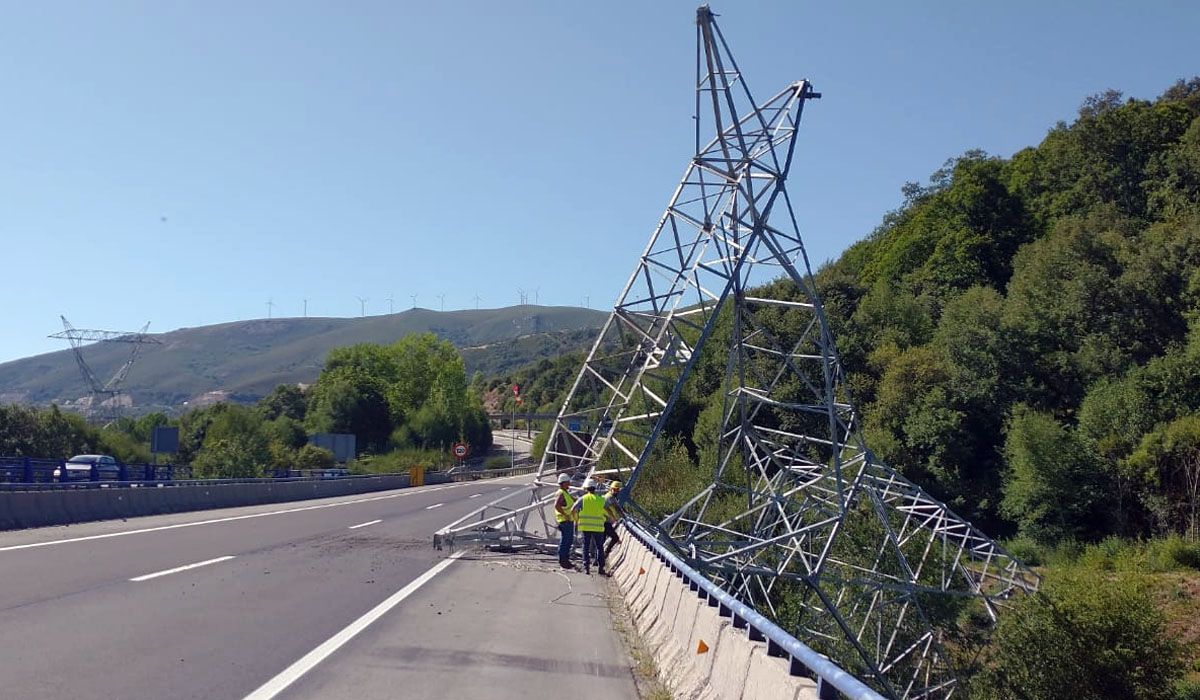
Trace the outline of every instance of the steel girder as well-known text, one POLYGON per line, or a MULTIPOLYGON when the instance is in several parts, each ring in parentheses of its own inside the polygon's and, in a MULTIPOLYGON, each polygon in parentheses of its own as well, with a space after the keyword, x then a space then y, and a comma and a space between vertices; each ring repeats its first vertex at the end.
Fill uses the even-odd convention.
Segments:
POLYGON ((797 81, 761 104, 754 101, 707 5, 697 13, 696 153, 584 363, 556 419, 535 482, 525 491, 495 502, 438 532, 434 542, 445 545, 466 537, 507 544, 550 544, 549 506, 559 473, 628 479, 621 498, 626 511, 713 580, 892 698, 946 698, 956 691, 956 669, 972 647, 968 626, 986 624, 1013 594, 1036 590, 1039 578, 971 524, 880 461, 865 445, 784 182, 795 155, 797 130, 805 101, 819 97, 807 81, 797 81), (639 484, 663 457, 658 443, 705 347, 727 351, 720 418, 703 443, 698 470, 709 484, 664 518, 647 504, 657 495, 639 484), (751 280, 776 277, 764 292, 750 293, 751 280))

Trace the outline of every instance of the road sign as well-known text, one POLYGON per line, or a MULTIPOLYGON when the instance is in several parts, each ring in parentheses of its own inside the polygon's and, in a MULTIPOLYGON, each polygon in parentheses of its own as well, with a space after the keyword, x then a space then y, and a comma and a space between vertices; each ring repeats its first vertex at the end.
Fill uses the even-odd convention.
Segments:
POLYGON ((515 396, 519 395, 519 386, 515 384, 512 386, 512 390, 514 395, 515 396))
POLYGON ((156 426, 153 430, 151 437, 151 453, 177 453, 179 444, 179 427, 156 426))
POLYGON ((459 459, 463 459, 468 455, 469 451, 468 446, 462 443, 456 443, 453 447, 453 452, 455 456, 459 459))

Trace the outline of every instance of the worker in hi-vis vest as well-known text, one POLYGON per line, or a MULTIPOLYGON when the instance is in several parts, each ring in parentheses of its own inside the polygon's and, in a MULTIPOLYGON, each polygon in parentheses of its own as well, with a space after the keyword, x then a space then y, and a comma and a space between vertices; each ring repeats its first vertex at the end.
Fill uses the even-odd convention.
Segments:
POLYGON ((619 481, 614 480, 610 483, 608 494, 604 496, 606 507, 605 537, 607 541, 604 552, 606 559, 610 555, 612 550, 620 541, 616 526, 623 514, 618 503, 621 486, 619 481))
POLYGON ((607 575, 605 568, 605 554, 603 549, 605 524, 608 515, 604 498, 596 494, 596 482, 589 477, 584 483, 585 494, 574 504, 573 509, 578 515, 579 528, 584 539, 583 554, 584 572, 590 574, 590 563, 594 549, 599 575, 607 575))
POLYGON ((569 474, 564 472, 558 477, 559 490, 556 497, 554 509, 557 525, 560 535, 558 554, 560 566, 566 569, 574 569, 570 557, 574 539, 575 516, 573 509, 575 502, 569 491, 571 478, 569 474))

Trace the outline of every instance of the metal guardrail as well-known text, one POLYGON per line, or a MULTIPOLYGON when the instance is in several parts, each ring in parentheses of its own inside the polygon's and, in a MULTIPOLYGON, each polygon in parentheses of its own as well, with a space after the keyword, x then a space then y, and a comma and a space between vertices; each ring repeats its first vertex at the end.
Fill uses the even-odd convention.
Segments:
POLYGON ((688 583, 690 589, 706 600, 710 607, 718 607, 721 617, 731 617, 733 626, 738 629, 747 628, 750 640, 767 642, 767 651, 770 656, 791 658, 791 674, 814 678, 818 684, 818 697, 823 700, 833 697, 828 688, 835 689, 844 697, 856 700, 886 700, 886 698, 838 666, 828 658, 811 649, 755 610, 719 587, 674 554, 636 523, 626 520, 625 528, 645 546, 676 575, 688 583))
POLYGON ((497 478, 531 473, 537 471, 538 466, 526 460, 527 463, 512 468, 500 469, 463 469, 453 468, 445 473, 454 481, 466 481, 487 478, 497 478))
POLYGON ((86 479, 78 478, 72 479, 70 473, 65 471, 66 460, 20 457, 0 457, 0 489, 7 488, 17 485, 24 487, 48 487, 52 488, 72 486, 86 488, 89 484, 108 483, 170 482, 180 478, 189 478, 193 475, 190 467, 170 464, 162 465, 136 463, 132 464, 118 463, 116 474, 92 465, 86 479))
MULTIPOLYGON (((191 466, 138 464, 120 464, 117 475, 111 475, 93 466, 88 479, 63 477, 64 460, 0 457, 0 491, 40 491, 72 489, 119 488, 156 488, 186 486, 211 486, 245 484, 280 483, 298 481, 352 480, 383 476, 402 476, 406 473, 353 475, 337 469, 278 470, 274 476, 258 478, 206 479, 192 478, 191 466)), ((488 475, 493 472, 510 470, 489 470, 488 475)))

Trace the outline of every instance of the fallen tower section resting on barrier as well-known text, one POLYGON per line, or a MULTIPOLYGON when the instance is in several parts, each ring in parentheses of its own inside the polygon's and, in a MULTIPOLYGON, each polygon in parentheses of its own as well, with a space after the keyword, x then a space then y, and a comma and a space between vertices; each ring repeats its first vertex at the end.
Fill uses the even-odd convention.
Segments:
POLYGON ((1039 577, 972 524, 876 458, 865 442, 785 184, 796 154, 798 129, 804 104, 820 96, 807 81, 796 81, 762 103, 755 101, 707 5, 697 10, 696 152, 557 414, 536 479, 528 489, 492 503, 436 533, 435 545, 480 541, 506 548, 551 545, 554 530, 545 513, 558 475, 627 477, 619 504, 655 540, 725 593, 784 625, 791 638, 829 656, 887 698, 951 698, 958 689, 957 674, 977 654, 986 630, 1011 598, 1037 589, 1039 577), (638 485, 655 463, 655 448, 701 356, 721 352, 720 419, 696 441, 706 440, 702 464, 696 465, 707 485, 665 514, 638 485))

